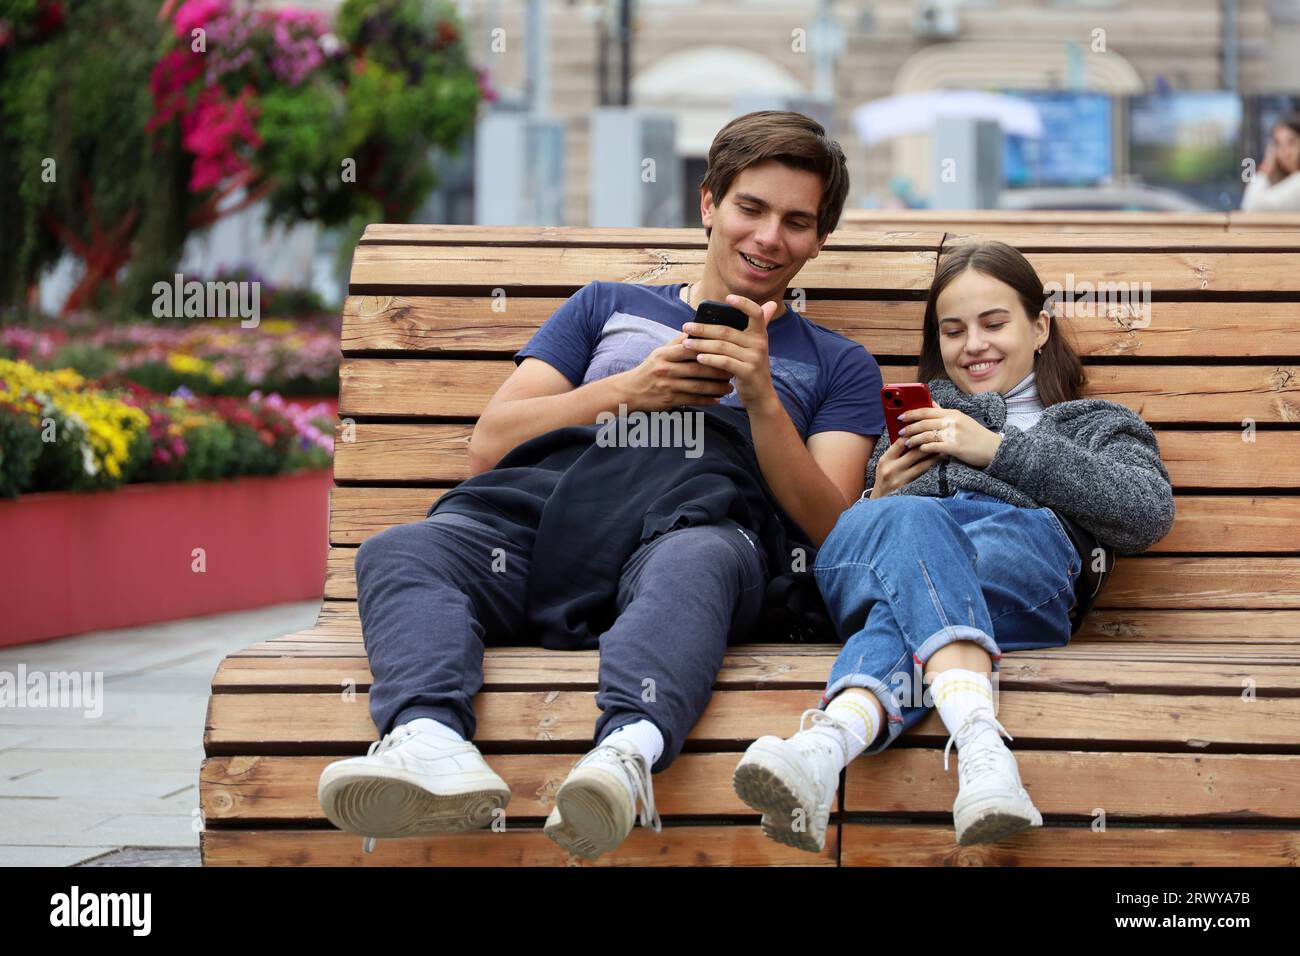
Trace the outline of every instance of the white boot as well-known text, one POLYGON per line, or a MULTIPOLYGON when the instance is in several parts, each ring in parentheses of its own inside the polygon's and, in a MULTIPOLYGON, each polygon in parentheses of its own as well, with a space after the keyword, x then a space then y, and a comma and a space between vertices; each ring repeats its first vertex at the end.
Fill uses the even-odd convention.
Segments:
POLYGON ((750 745, 733 774, 733 786, 737 794, 751 807, 763 813, 761 824, 764 834, 780 843, 812 852, 821 852, 824 848, 831 804, 838 789, 840 773, 846 762, 846 755, 841 744, 830 735, 814 729, 804 730, 804 722, 811 717, 813 723, 832 726, 846 733, 852 732, 822 710, 811 708, 801 715, 800 731, 787 740, 767 734, 750 745))
POLYGON ((583 757, 566 778, 556 795, 556 804, 544 826, 545 835, 569 852, 591 860, 618 848, 630 832, 636 820, 637 801, 641 806, 640 823, 660 833, 663 824, 655 807, 650 767, 644 755, 623 735, 613 735, 583 757), (629 795, 628 784, 630 780, 633 793, 629 795))
POLYGON ((507 805, 512 795, 507 783, 490 768, 474 744, 402 725, 371 745, 367 755, 333 762, 322 771, 318 786, 318 800, 328 819, 341 829, 367 837, 363 847, 369 853, 376 838, 395 838, 478 829, 490 823, 495 811, 507 805))
MULTIPOLYGON (((999 736, 985 733, 958 748, 959 792, 953 806, 954 821, 958 843, 963 845, 1001 841, 1031 827, 1042 826, 1042 818, 1022 784, 1014 756, 999 736)), ((944 770, 948 770, 948 752, 958 736, 972 727, 975 721, 983 720, 1011 739, 1003 726, 989 714, 977 712, 970 716, 948 740, 944 753, 944 770)))

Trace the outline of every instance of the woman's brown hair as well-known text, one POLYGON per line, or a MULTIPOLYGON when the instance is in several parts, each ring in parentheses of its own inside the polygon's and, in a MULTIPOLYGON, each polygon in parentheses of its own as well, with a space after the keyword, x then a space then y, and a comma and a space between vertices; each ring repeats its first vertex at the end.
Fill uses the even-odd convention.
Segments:
MULTIPOLYGON (((1298 136, 1300 136, 1300 112, 1283 115, 1275 123, 1273 129, 1275 130, 1280 127, 1286 127, 1298 136)), ((1286 175, 1290 175, 1300 172, 1300 169, 1282 170, 1286 175)))
POLYGON ((1044 406, 1077 399, 1085 380, 1082 361, 1068 340, 1052 305, 1044 296, 1044 286, 1036 271, 1020 252, 1007 244, 995 241, 978 241, 959 246, 940 261, 926 304, 918 377, 921 382, 948 377, 941 354, 937 315, 937 299, 946 286, 969 268, 1009 285, 1015 291, 1031 323, 1045 309, 1051 316, 1048 338, 1034 358, 1035 383, 1039 399, 1044 406))
POLYGON ((820 176, 823 186, 818 212, 817 233, 819 238, 827 235, 837 226, 847 197, 849 182, 845 155, 837 142, 828 138, 821 124, 799 112, 766 110, 749 113, 731 120, 716 135, 710 147, 707 170, 700 186, 710 189, 715 205, 720 204, 738 174, 747 167, 769 160, 776 160, 791 167, 812 172, 820 176))

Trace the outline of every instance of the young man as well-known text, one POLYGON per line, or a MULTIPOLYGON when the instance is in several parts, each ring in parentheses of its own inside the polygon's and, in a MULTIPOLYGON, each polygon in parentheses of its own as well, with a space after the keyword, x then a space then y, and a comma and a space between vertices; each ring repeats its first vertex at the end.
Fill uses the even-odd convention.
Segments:
POLYGON ((475 428, 469 450, 474 477, 441 497, 424 521, 387 530, 363 543, 356 560, 359 610, 374 681, 369 698, 372 718, 383 735, 367 756, 334 762, 320 776, 319 801, 332 823, 372 839, 483 827, 512 794, 475 749, 472 698, 481 686, 484 644, 517 644, 531 629, 546 647, 600 647, 597 742, 563 782, 544 832, 564 848, 592 859, 617 847, 632 829, 640 803, 642 824, 659 828, 650 775, 668 768, 707 704, 729 640, 743 640, 757 622, 775 554, 759 485, 811 544, 819 547, 840 514, 863 492, 866 460, 884 425, 878 365, 864 348, 805 319, 782 300, 804 263, 817 256, 839 219, 849 186, 844 155, 819 124, 797 113, 765 111, 735 118, 715 137, 701 194, 701 216, 709 242, 703 277, 693 284, 645 285, 594 281, 563 304, 514 358, 519 367, 494 395, 475 428), (672 476, 631 448, 604 449, 604 461, 569 448, 602 413, 660 412, 684 406, 711 407, 740 428, 712 425, 715 460, 672 476), (750 317, 746 330, 693 323, 695 307, 705 299, 728 301, 750 317), (605 607, 562 592, 566 581, 579 592, 612 565, 607 628, 586 627, 605 607), (656 480, 669 502, 649 501, 656 480), (731 520, 736 514, 761 516, 752 523, 731 520))

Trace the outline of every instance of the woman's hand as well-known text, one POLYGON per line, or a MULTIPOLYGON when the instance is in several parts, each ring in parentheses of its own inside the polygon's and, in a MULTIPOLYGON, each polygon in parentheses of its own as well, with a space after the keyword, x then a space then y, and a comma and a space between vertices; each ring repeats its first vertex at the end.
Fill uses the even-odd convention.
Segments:
POLYGON ((1274 143, 1270 142, 1266 149, 1265 157, 1256 169, 1256 173, 1264 175, 1270 184, 1275 184, 1284 178, 1276 159, 1276 149, 1274 143))
POLYGON ((899 417, 906 425, 898 432, 906 447, 928 452, 950 455, 975 468, 984 468, 992 461, 1002 440, 1001 436, 983 426, 961 411, 939 407, 930 407, 906 411, 899 417))
POLYGON ((877 462, 875 472, 875 481, 869 497, 875 499, 881 498, 904 486, 929 470, 942 456, 924 452, 919 449, 906 449, 901 439, 890 444, 877 462))

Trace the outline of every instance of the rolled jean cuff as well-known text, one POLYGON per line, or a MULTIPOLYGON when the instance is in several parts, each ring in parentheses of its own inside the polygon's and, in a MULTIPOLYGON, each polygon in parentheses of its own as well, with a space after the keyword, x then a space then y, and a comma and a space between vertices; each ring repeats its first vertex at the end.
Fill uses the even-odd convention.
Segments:
MULTIPOLYGON (((894 690, 877 676, 864 673, 850 673, 836 680, 823 694, 819 709, 826 710, 832 698, 842 690, 849 687, 858 687, 872 691, 884 708, 886 734, 862 752, 864 756, 873 755, 887 748, 904 729, 904 718, 894 690)), ((937 631, 922 642, 913 656, 914 664, 922 670, 930 657, 942 647, 957 641, 969 641, 977 644, 990 654, 993 669, 997 671, 1001 653, 1000 648, 990 636, 980 629, 967 626, 948 626, 937 631)), ((900 659, 889 673, 891 677, 903 667, 905 659, 900 659)))
POLYGON ((838 680, 825 691, 822 697, 819 709, 825 711, 833 697, 845 688, 856 687, 870 690, 881 703, 885 713, 885 726, 886 732, 883 736, 877 735, 877 742, 870 743, 861 755, 870 756, 887 748, 903 730, 904 720, 901 710, 888 686, 874 676, 859 673, 846 675, 838 680))
POLYGON ((962 625, 941 628, 923 641, 913 655, 915 662, 923 666, 935 652, 948 644, 959 641, 969 641, 977 644, 989 654, 992 662, 992 668, 996 671, 1002 654, 1001 650, 992 637, 979 628, 962 625))

